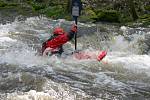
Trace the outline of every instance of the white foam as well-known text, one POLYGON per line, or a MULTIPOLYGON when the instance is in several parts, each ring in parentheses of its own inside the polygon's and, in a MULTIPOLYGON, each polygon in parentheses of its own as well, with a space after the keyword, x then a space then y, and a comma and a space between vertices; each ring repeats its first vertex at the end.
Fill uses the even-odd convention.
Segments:
POLYGON ((147 34, 150 34, 150 32, 147 32, 147 34))
POLYGON ((53 97, 51 96, 47 93, 41 92, 36 92, 35 90, 31 90, 23 95, 19 95, 15 93, 10 95, 8 95, 7 99, 8 97, 8 100, 53 100, 53 97))
POLYGON ((87 97, 87 96, 83 91, 79 90, 80 91, 75 91, 73 92, 73 88, 72 90, 67 84, 62 84, 56 83, 50 80, 49 80, 44 84, 43 89, 43 91, 39 92, 38 92, 35 90, 31 90, 27 92, 22 93, 18 93, 16 92, 8 94, 7 99, 10 100, 63 100, 61 99, 66 100, 76 100, 76 95, 79 94, 77 95, 81 95, 83 97, 87 97), (75 92, 77 92, 77 94, 74 93, 75 92))
POLYGON ((13 39, 9 37, 0 37, 0 42, 16 42, 18 40, 14 39, 13 39))
POLYGON ((12 28, 14 28, 12 24, 8 24, 4 25, 0 25, 0 36, 6 36, 10 33, 8 32, 15 30, 12 28))
POLYGON ((119 63, 123 64, 126 68, 133 69, 131 68, 136 69, 134 68, 139 69, 150 69, 150 56, 148 55, 133 55, 119 56, 115 55, 113 56, 109 56, 108 54, 107 59, 110 63, 114 63, 115 64, 119 63))
POLYGON ((125 31, 127 30, 127 27, 126 26, 122 26, 121 25, 120 30, 125 31))
POLYGON ((10 64, 25 65, 29 67, 35 66, 38 65, 36 66, 41 65, 45 65, 42 63, 47 63, 43 61, 45 60, 41 60, 43 59, 37 56, 35 56, 35 52, 34 51, 30 51, 24 50, 22 51, 14 51, 8 52, 1 56, 0 59, 1 59, 0 63, 5 63, 6 62, 10 64))
POLYGON ((97 79, 96 77, 95 82, 103 85, 108 85, 115 89, 119 89, 124 88, 127 86, 125 84, 114 79, 108 76, 101 72, 95 76, 97 76, 97 79))
POLYGON ((125 40, 123 36, 120 35, 115 37, 115 42, 109 47, 114 51, 122 51, 126 50, 129 45, 130 44, 126 41, 125 40))

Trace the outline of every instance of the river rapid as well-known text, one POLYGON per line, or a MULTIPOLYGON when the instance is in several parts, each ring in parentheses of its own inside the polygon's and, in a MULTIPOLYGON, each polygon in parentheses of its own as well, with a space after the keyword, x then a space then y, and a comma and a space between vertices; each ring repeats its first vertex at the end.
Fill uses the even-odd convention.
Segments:
POLYGON ((150 100, 150 57, 149 53, 150 45, 150 28, 146 28, 140 27, 132 28, 125 26, 118 26, 107 24, 100 23, 98 24, 88 24, 78 23, 78 50, 93 51, 103 50, 107 50, 108 54, 100 63, 94 60, 77 60, 68 55, 74 51, 74 41, 71 41, 64 45, 64 53, 61 58, 55 56, 49 57, 44 57, 40 55, 40 51, 42 42, 49 38, 52 33, 54 27, 59 26, 63 27, 67 31, 69 31, 70 25, 74 22, 62 20, 64 19, 54 20, 48 19, 44 17, 41 18, 37 17, 30 17, 23 21, 17 19, 13 22, 5 24, 0 24, 0 100, 150 100))

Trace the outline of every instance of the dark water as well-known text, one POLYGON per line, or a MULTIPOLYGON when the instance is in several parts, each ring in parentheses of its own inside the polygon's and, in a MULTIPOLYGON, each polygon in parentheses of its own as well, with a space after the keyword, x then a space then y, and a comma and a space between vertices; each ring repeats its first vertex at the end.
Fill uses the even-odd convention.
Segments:
POLYGON ((81 50, 93 51, 102 50, 108 50, 108 55, 104 58, 102 62, 98 62, 93 60, 82 60, 80 61, 68 56, 67 58, 66 55, 74 51, 74 40, 64 45, 65 53, 65 58, 49 57, 43 57, 38 54, 40 50, 42 42, 46 40, 50 36, 52 31, 54 27, 58 26, 62 26, 68 31, 72 22, 70 22, 63 20, 56 20, 56 21, 45 18, 31 17, 24 21, 20 21, 16 20, 10 24, 0 25, 0 100, 48 100, 52 99, 57 100, 150 100, 150 78, 149 74, 150 68, 149 44, 149 40, 150 28, 131 28, 123 26, 121 27, 112 25, 104 24, 91 25, 87 24, 79 23, 78 40, 78 49, 81 50))

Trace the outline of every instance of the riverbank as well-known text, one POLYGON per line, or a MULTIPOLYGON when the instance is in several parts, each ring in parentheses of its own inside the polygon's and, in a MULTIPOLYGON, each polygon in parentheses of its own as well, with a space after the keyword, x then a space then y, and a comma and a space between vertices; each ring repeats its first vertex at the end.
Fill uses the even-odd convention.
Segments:
MULTIPOLYGON (((109 23, 113 24, 124 25, 132 27, 149 27, 150 23, 150 6, 148 5, 148 1, 143 4, 142 0, 141 3, 140 1, 141 5, 136 3, 140 3, 139 2, 135 2, 133 7, 136 12, 137 17, 135 20, 132 16, 132 11, 131 13, 127 6, 123 5, 122 6, 119 4, 122 4, 123 0, 120 1, 122 2, 112 2, 112 5, 109 0, 109 2, 101 2, 97 3, 97 0, 94 2, 95 1, 82 0, 83 4, 83 8, 81 16, 79 17, 79 21, 85 23, 97 23, 101 22, 102 23, 109 23)), ((21 1, 21 2, 18 0, 0 0, 0 23, 4 23, 3 24, 14 21, 16 17, 20 20, 24 20, 26 17, 37 16, 45 16, 52 19, 61 19, 72 20, 72 19, 69 8, 70 8, 68 0, 66 0, 62 2, 45 0, 41 1, 41 0, 32 1, 34 0, 21 1), (19 15, 19 19, 18 17, 19 15)))

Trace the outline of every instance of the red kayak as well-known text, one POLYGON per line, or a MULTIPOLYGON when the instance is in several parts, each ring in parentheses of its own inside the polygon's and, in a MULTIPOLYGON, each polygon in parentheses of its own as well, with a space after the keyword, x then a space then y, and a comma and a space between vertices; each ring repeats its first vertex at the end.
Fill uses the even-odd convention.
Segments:
MULTIPOLYGON (((81 60, 92 59, 90 60, 94 59, 98 61, 101 61, 107 54, 107 52, 105 51, 77 51, 79 52, 75 52, 71 55, 69 56, 73 56, 75 59, 80 60, 81 60)), ((52 54, 50 53, 51 49, 49 48, 45 49, 45 50, 43 54, 43 56, 47 56, 48 53, 52 54)))
POLYGON ((73 54, 73 55, 76 59, 81 60, 91 59, 95 59, 99 61, 101 61, 107 54, 107 52, 106 51, 94 52, 85 51, 82 51, 78 52, 73 54))

